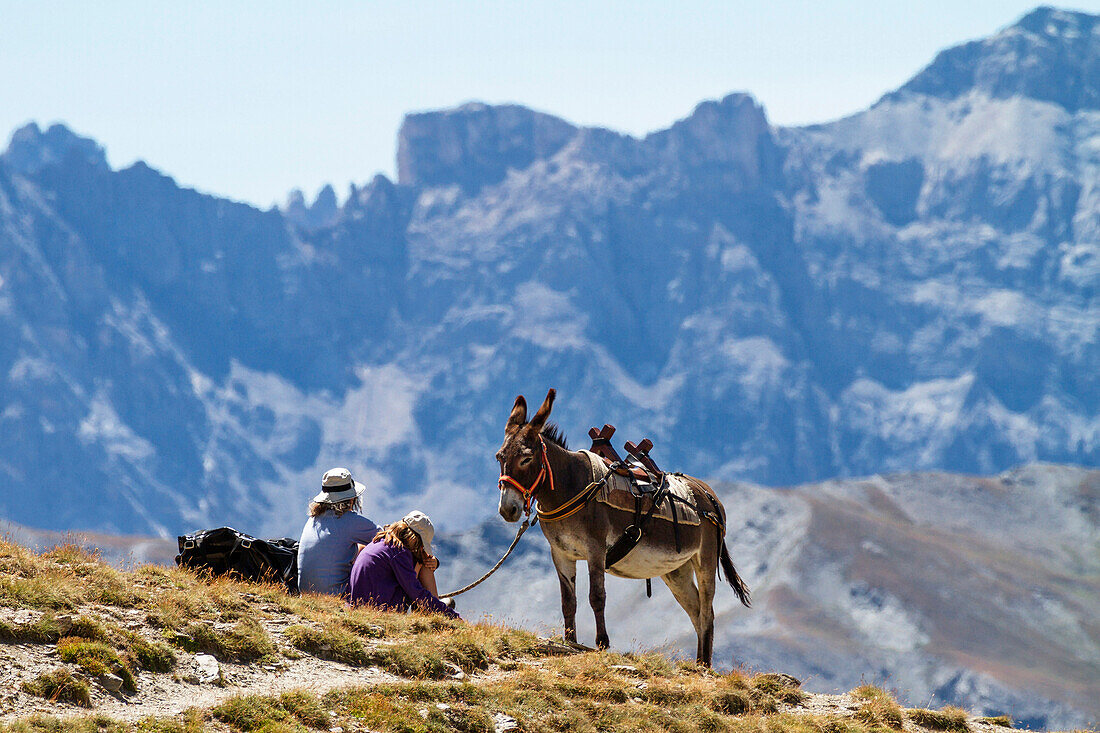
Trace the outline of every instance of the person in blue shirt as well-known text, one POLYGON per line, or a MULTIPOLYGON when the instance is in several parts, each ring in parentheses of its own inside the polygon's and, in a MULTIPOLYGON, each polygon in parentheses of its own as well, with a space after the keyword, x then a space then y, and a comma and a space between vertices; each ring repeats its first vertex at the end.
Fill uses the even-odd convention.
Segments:
POLYGON ((431 541, 434 536, 434 528, 429 517, 422 512, 412 511, 398 522, 384 526, 366 547, 357 556, 351 569, 350 584, 350 601, 354 604, 365 604, 384 609, 404 611, 409 608, 445 614, 453 619, 461 617, 439 598, 434 587, 434 570, 439 564, 431 553, 431 541))
POLYGON ((302 593, 310 592, 323 593, 347 597, 351 569, 359 544, 371 542, 380 529, 373 521, 359 513, 364 485, 354 480, 347 468, 332 468, 324 474, 320 492, 310 501, 308 518, 302 531, 298 549, 298 572, 299 588, 302 593))

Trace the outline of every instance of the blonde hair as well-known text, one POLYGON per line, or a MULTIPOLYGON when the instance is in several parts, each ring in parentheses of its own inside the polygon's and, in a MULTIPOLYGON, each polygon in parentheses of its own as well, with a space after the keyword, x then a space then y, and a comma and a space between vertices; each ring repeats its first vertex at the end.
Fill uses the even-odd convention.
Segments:
POLYGON ((424 565, 430 557, 423 547, 423 543, 419 535, 402 520, 394 523, 383 526, 374 537, 373 542, 383 541, 393 547, 403 546, 410 551, 417 562, 424 565))
POLYGON ((343 501, 331 503, 327 502, 311 502, 309 506, 309 517, 314 518, 319 517, 331 510, 337 518, 350 511, 358 511, 361 507, 361 502, 359 497, 343 501))

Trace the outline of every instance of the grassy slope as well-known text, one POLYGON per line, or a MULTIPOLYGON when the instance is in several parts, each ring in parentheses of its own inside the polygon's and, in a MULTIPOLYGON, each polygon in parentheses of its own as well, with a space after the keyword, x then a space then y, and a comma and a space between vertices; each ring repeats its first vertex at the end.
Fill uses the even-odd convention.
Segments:
POLYGON ((125 573, 72 546, 39 555, 13 544, 0 543, 0 642, 30 650, 42 647, 48 654, 48 668, 30 668, 0 727, 0 731, 59 731, 322 730, 427 731, 560 730, 869 732, 892 730, 981 730, 1006 721, 978 721, 959 711, 902 711, 888 694, 874 688, 859 688, 837 705, 803 693, 793 679, 777 674, 720 674, 656 654, 625 655, 608 652, 577 652, 522 631, 491 624, 466 625, 437 617, 346 608, 338 599, 316 596, 290 597, 276 586, 205 579, 181 570, 147 565, 125 573), (107 694, 96 681, 110 674, 121 680, 121 696, 132 695, 160 676, 182 676, 185 661, 195 652, 210 653, 227 666, 277 668, 284 659, 327 660, 359 668, 379 668, 388 673, 386 682, 338 687, 322 692, 294 690, 280 694, 224 696, 217 705, 161 717, 110 719, 93 713, 107 694), (52 713, 18 717, 20 695, 50 698, 52 713))

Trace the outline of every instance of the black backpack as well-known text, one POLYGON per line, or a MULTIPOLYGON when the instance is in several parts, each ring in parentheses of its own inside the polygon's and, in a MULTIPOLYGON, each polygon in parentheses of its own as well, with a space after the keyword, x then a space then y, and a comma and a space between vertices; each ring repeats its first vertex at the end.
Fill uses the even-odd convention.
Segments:
POLYGON ((252 581, 281 581, 290 593, 298 594, 297 541, 289 538, 263 540, 241 533, 229 526, 215 529, 202 530, 178 537, 179 554, 175 559, 177 565, 195 569, 206 569, 215 575, 229 575, 252 581))

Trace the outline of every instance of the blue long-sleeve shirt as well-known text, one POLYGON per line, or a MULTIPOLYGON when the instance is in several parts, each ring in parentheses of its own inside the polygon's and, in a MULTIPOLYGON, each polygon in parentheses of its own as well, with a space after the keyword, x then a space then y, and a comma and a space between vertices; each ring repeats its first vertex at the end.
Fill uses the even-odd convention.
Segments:
POLYGON ((373 521, 351 510, 338 517, 332 512, 327 512, 318 517, 308 519, 303 529, 298 550, 299 587, 302 592, 316 592, 347 596, 350 572, 356 553, 358 543, 370 543, 379 529, 373 521))
POLYGON ((403 546, 393 546, 384 541, 377 541, 370 544, 357 556, 352 566, 350 577, 350 599, 352 603, 362 603, 393 610, 404 610, 409 606, 444 614, 452 618, 459 618, 458 614, 433 595, 419 582, 412 553, 403 546))

